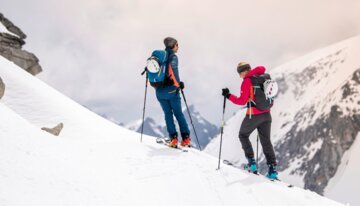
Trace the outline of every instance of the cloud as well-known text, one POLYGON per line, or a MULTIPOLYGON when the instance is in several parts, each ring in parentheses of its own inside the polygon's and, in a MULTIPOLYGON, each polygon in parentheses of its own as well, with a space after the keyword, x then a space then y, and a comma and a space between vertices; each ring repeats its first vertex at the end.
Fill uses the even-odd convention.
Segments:
MULTIPOLYGON (((214 122, 221 119, 221 97, 218 93, 222 87, 227 86, 234 92, 238 92, 240 81, 234 70, 239 60, 245 60, 254 65, 262 64, 270 68, 316 49, 360 33, 360 3, 355 0, 340 1, 333 0, 305 1, 288 1, 284 0, 272 1, 259 0, 251 1, 231 1, 203 0, 199 1, 131 0, 108 0, 48 1, 42 0, 26 1, 14 0, 10 1, 0 0, 5 15, 21 27, 28 36, 26 48, 37 54, 45 71, 39 77, 62 92, 79 102, 90 107, 96 111, 115 117, 124 122, 141 117, 144 89, 144 79, 140 75, 146 60, 153 49, 163 48, 162 39, 167 36, 174 36, 179 40, 180 46, 179 54, 181 79, 186 83, 186 95, 190 104, 194 104, 204 115, 214 122), (212 112, 219 110, 219 114, 212 112)), ((161 112, 152 88, 149 88, 148 107, 148 115, 155 115, 161 112)), ((236 107, 229 107, 234 111, 236 107)))

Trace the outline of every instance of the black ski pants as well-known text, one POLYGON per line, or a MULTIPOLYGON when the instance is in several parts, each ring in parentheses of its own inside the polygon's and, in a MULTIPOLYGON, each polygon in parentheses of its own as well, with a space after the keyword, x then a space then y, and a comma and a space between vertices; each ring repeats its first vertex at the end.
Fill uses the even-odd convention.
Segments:
POLYGON ((273 146, 270 139, 271 127, 272 118, 270 112, 265 113, 256 115, 252 115, 251 118, 247 114, 242 123, 239 134, 239 138, 243 149, 247 158, 254 158, 254 152, 251 143, 249 139, 250 134, 257 128, 258 132, 263 151, 267 161, 267 164, 276 164, 276 159, 274 151, 273 146))

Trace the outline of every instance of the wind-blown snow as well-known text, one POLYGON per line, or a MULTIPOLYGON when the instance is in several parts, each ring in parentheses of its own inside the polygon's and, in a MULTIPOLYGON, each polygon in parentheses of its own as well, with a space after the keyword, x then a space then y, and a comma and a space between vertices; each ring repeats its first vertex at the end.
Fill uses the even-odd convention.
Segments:
POLYGON ((271 182, 260 176, 254 176, 229 166, 223 165, 220 171, 216 170, 217 159, 196 150, 191 150, 186 153, 179 150, 171 149, 155 143, 153 137, 145 136, 141 144, 138 134, 118 126, 96 115, 53 89, 0 56, 0 75, 6 85, 5 95, 0 103, 0 205, 53 205, 157 205, 235 205, 240 204, 256 206, 311 205, 337 206, 342 205, 311 192, 296 188, 288 188, 285 184, 278 182, 271 182), (57 138, 39 129, 44 126, 50 127, 60 122, 64 122, 64 129, 57 138))

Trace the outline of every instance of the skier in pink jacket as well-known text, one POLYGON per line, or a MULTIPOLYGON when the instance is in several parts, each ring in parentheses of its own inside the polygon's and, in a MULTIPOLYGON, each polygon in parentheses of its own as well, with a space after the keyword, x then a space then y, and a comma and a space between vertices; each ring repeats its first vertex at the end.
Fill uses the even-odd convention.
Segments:
POLYGON ((237 67, 237 71, 243 80, 241 87, 241 92, 239 97, 236 96, 230 93, 229 89, 227 88, 222 89, 222 95, 228 99, 233 103, 239 105, 247 105, 247 110, 246 115, 241 125, 239 134, 239 138, 246 157, 248 160, 248 165, 249 171, 257 174, 257 166, 255 161, 253 148, 249 139, 250 134, 257 128, 264 154, 266 158, 268 167, 269 167, 267 177, 271 179, 277 179, 276 163, 276 159, 273 147, 270 138, 271 126, 272 118, 270 113, 270 109, 264 110, 259 109, 252 103, 254 99, 254 90, 251 78, 254 76, 259 76, 264 74, 266 69, 262 66, 258 66, 253 69, 252 70, 249 64, 244 62, 240 62, 237 67))

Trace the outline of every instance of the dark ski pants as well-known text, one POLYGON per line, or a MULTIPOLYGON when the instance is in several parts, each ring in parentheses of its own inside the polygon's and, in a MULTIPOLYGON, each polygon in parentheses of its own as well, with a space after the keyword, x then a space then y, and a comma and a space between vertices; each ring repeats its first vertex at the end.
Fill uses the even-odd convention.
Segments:
POLYGON ((251 143, 249 139, 250 134, 257 128, 258 132, 263 151, 267 161, 267 164, 276 164, 276 159, 274 151, 273 146, 270 139, 271 127, 272 118, 270 112, 256 115, 252 115, 251 120, 247 114, 243 121, 239 133, 239 138, 243 149, 247 158, 254 158, 254 152, 251 143))
POLYGON ((170 137, 177 133, 174 121, 173 116, 175 116, 179 124, 181 134, 190 134, 189 128, 184 115, 182 111, 180 94, 176 94, 172 95, 164 96, 160 98, 158 96, 158 100, 163 110, 165 115, 165 119, 168 133, 169 133, 170 137))

